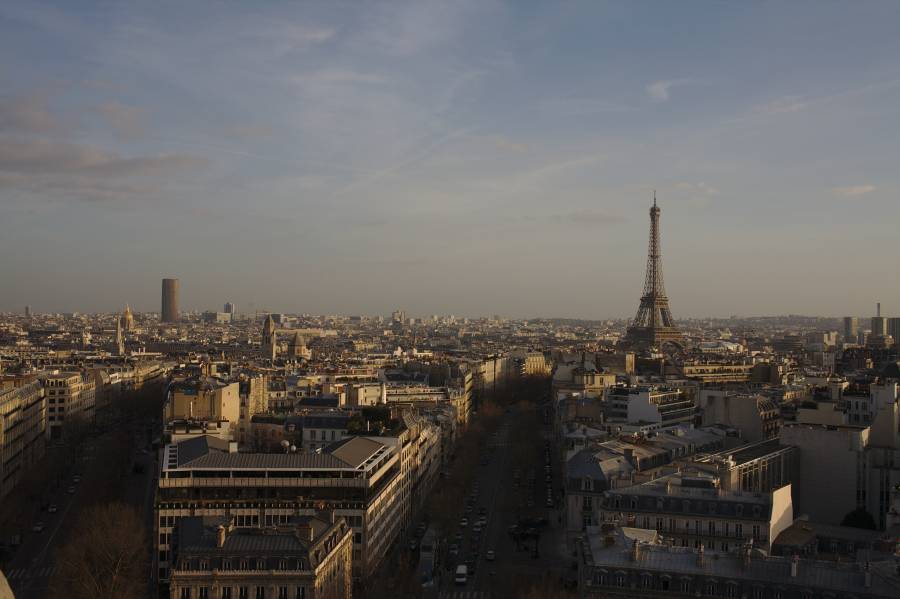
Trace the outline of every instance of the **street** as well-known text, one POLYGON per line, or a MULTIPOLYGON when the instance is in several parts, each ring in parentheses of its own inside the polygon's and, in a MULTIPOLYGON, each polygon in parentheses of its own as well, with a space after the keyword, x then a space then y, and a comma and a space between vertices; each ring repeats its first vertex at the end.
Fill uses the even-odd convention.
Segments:
POLYGON ((461 507, 460 519, 466 518, 465 526, 459 525, 453 537, 445 540, 443 567, 440 580, 440 597, 490 596, 496 598, 513 595, 522 587, 548 573, 561 577, 567 565, 563 525, 558 522, 561 486, 558 468, 551 456, 549 431, 540 416, 540 408, 519 403, 504 414, 499 429, 485 440, 478 472, 466 496, 466 505, 461 507), (457 564, 468 564, 469 578, 465 585, 455 584, 453 575, 457 564), (548 487, 551 491, 553 507, 548 507, 548 487), (518 541, 510 531, 516 525, 518 541))
MULTIPOLYGON (((16 550, 11 561, 3 570, 16 597, 38 598, 47 596, 50 580, 58 569, 55 559, 54 551, 63 545, 78 517, 80 510, 88 504, 90 492, 89 483, 96 459, 95 450, 110 432, 99 434, 84 445, 80 453, 74 456, 64 476, 49 486, 42 505, 35 506, 36 514, 33 521, 22 523, 22 543, 16 550), (40 531, 32 530, 37 522, 43 522, 44 528, 40 531), (51 505, 56 506, 55 514, 48 510, 51 505)), ((153 482, 155 474, 155 457, 152 452, 139 449, 134 451, 133 460, 142 472, 127 474, 120 498, 121 502, 141 508, 149 527, 152 523, 153 482)), ((52 447, 48 451, 66 451, 61 447, 52 447)))

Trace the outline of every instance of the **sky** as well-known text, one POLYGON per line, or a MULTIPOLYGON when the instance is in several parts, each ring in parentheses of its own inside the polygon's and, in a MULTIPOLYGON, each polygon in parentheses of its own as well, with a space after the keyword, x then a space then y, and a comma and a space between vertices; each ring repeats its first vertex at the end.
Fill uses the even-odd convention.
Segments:
POLYGON ((642 288, 653 189, 660 204, 664 272, 672 313, 678 317, 782 314, 869 315, 880 300, 886 315, 900 315, 900 245, 900 3, 888 1, 699 2, 544 2, 477 0, 390 2, 43 2, 6 0, 0 8, 0 310, 70 311, 159 310, 161 278, 180 278, 182 309, 215 310, 232 300, 240 311, 268 310, 320 314, 383 314, 400 307, 411 315, 614 318, 634 316, 642 288))

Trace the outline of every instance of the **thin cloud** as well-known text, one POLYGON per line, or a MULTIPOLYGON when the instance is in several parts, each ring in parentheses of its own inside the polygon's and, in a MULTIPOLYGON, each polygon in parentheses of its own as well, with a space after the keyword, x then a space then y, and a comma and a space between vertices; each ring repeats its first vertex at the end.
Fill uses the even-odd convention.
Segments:
POLYGON ((861 185, 842 187, 837 187, 832 189, 833 193, 844 198, 856 198, 873 192, 877 190, 876 186, 869 184, 861 185))
POLYGON ((689 79, 673 79, 671 80, 662 80, 654 82, 646 86, 646 91, 652 101, 659 102, 667 102, 670 98, 672 88, 678 86, 691 82, 689 79))
POLYGON ((98 112, 103 116, 118 135, 124 138, 132 138, 140 136, 143 132, 143 109, 139 107, 131 106, 115 102, 109 102, 98 107, 98 112))
POLYGON ((0 98, 0 132, 32 134, 45 134, 61 129, 61 124, 49 108, 47 95, 43 94, 30 94, 32 95, 4 98, 0 98))
POLYGON ((775 114, 794 113, 802 111, 809 107, 809 102, 804 100, 799 96, 785 96, 767 103, 757 108, 756 111, 765 114, 775 114))

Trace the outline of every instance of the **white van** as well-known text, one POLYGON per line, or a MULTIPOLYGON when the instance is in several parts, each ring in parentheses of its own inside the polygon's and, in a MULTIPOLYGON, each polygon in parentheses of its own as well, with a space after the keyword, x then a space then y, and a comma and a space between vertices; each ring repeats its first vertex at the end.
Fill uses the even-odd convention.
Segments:
POLYGON ((458 566, 456 570, 455 580, 455 584, 459 585, 463 585, 467 584, 468 570, 467 566, 463 564, 458 566))

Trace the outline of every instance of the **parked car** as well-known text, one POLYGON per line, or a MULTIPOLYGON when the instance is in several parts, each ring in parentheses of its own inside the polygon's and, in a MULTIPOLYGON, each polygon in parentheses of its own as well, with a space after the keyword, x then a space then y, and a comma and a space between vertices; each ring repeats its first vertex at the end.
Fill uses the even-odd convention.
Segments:
POLYGON ((58 508, 56 504, 50 504, 47 511, 50 513, 56 513, 58 510, 58 508))
POLYGON ((32 529, 35 532, 39 533, 43 531, 45 527, 44 523, 41 521, 37 521, 34 525, 32 529))
POLYGON ((67 489, 67 493, 72 494, 74 494, 76 490, 74 486, 69 486, 67 489))
POLYGON ((486 552, 486 556, 485 557, 487 561, 494 561, 495 559, 495 554, 494 550, 491 549, 486 552))

